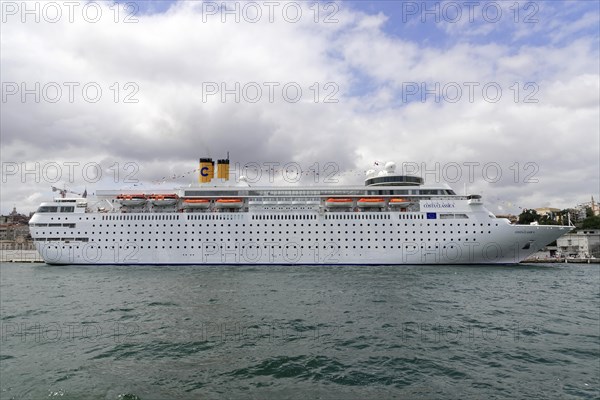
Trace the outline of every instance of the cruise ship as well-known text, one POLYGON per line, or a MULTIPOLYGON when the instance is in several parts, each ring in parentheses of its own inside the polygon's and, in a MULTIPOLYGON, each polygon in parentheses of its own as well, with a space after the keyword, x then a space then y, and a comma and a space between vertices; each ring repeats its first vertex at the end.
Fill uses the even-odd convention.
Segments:
POLYGON ((389 161, 381 171, 368 171, 363 186, 304 186, 282 187, 251 186, 241 177, 234 185, 229 182, 229 159, 218 160, 216 168, 213 159, 201 158, 198 184, 169 191, 98 191, 94 199, 84 197, 68 198, 64 196, 41 204, 30 220, 30 232, 39 253, 47 264, 201 265, 296 264, 311 265, 490 264, 513 264, 521 261, 573 228, 568 226, 515 225, 503 218, 498 218, 485 208, 480 195, 458 195, 446 184, 426 185, 421 177, 398 174, 394 163, 389 161))

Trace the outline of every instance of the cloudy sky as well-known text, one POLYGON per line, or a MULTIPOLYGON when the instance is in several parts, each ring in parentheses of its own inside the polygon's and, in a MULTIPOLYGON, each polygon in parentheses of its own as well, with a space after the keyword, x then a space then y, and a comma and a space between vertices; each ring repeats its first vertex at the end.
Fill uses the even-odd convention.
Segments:
POLYGON ((184 1, 162 2, 2 2, 1 47, 1 150, 2 172, 1 211, 7 214, 15 204, 20 212, 33 211, 42 200, 53 198, 52 185, 90 193, 100 188, 169 188, 195 182, 198 157, 223 158, 229 152, 236 176, 263 168, 260 183, 269 184, 271 165, 276 184, 298 184, 288 170, 302 170, 301 183, 362 183, 364 171, 390 159, 408 172, 424 176, 429 183, 447 180, 457 190, 483 194, 491 211, 519 213, 519 208, 551 206, 565 208, 600 196, 599 3, 594 1, 422 2, 397 1, 289 2, 220 2, 184 1))

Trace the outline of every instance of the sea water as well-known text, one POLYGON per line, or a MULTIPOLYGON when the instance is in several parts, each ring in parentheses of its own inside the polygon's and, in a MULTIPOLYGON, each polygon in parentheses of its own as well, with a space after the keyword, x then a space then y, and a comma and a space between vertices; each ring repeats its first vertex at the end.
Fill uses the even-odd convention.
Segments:
POLYGON ((0 370, 0 399, 377 399, 502 399, 507 398, 600 399, 600 266, 596 264, 569 264, 494 266, 52 266, 41 264, 4 264, 0 266, 1 325, 0 370))

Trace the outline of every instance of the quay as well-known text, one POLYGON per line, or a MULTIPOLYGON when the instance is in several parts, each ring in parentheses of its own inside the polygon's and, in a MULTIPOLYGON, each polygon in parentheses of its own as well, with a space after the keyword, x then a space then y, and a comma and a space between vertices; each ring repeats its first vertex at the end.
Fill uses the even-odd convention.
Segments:
POLYGON ((541 263, 563 263, 567 264, 574 263, 600 263, 600 258, 532 258, 530 259, 526 259, 520 262, 522 264, 541 263))
POLYGON ((42 263, 44 262, 42 258, 37 250, 21 250, 23 249, 12 250, 0 249, 0 262, 5 263, 11 262, 20 263, 42 263))

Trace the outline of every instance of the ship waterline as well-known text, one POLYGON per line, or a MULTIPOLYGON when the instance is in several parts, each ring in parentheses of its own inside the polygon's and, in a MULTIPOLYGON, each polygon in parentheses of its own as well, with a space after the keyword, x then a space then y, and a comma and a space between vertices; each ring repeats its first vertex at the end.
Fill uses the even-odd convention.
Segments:
POLYGON ((325 186, 283 187, 211 186, 206 182, 199 186, 159 192, 98 191, 96 199, 76 198, 59 198, 41 205, 30 221, 30 231, 36 247, 47 264, 343 264, 517 264, 573 228, 565 226, 513 225, 506 219, 497 218, 484 207, 479 195, 458 195, 447 185, 426 186, 421 178, 394 174, 394 164, 389 163, 385 170, 376 175, 371 171, 363 186, 325 186))

